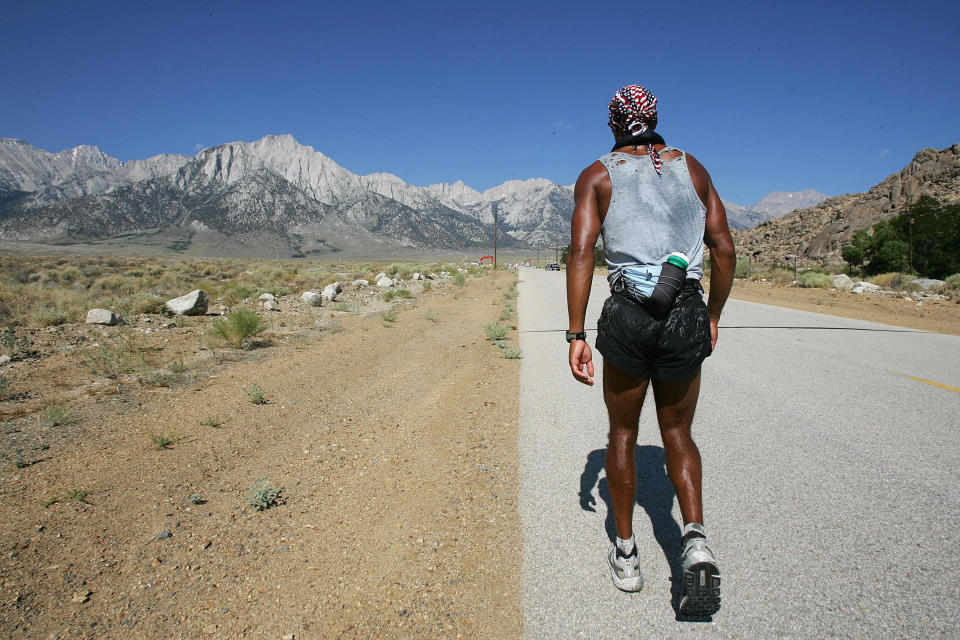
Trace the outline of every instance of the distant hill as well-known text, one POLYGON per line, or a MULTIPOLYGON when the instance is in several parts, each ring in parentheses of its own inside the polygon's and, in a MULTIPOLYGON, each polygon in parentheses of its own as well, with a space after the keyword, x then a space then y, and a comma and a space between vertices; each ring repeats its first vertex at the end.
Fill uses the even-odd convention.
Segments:
POLYGON ((731 229, 746 230, 769 219, 782 216, 796 209, 808 207, 815 205, 829 197, 825 194, 811 189, 800 191, 792 192, 774 191, 769 193, 752 206, 746 207, 724 200, 722 201, 727 212, 728 223, 731 229))
POLYGON ((857 230, 868 228, 880 220, 892 217, 925 194, 947 203, 960 201, 960 143, 940 150, 928 148, 918 152, 909 165, 871 188, 868 192, 832 197, 814 206, 799 210, 782 217, 768 220, 751 229, 733 233, 738 255, 766 264, 789 262, 788 255, 798 254, 809 265, 837 265, 842 263, 841 249, 857 230))

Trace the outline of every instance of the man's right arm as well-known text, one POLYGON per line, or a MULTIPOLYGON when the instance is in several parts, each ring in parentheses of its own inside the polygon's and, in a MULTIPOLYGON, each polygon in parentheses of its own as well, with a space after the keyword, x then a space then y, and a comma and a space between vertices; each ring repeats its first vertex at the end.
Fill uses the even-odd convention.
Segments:
POLYGON ((718 326, 721 313, 732 287, 736 260, 735 250, 728 226, 725 209, 706 169, 693 157, 687 154, 689 168, 694 185, 707 210, 705 225, 705 243, 710 249, 711 270, 709 294, 707 306, 710 316, 711 340, 711 349, 715 348, 718 335, 718 326))

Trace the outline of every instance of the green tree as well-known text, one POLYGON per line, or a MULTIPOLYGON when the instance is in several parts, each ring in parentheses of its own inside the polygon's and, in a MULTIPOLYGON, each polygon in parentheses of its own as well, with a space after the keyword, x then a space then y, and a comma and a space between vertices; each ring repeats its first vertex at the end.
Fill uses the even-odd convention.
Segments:
MULTIPOLYGON (((603 251, 598 245, 594 247, 594 267, 606 265, 604 249, 603 251)), ((570 245, 567 245, 561 248, 560 261, 561 264, 567 264, 568 254, 569 256, 570 245)))

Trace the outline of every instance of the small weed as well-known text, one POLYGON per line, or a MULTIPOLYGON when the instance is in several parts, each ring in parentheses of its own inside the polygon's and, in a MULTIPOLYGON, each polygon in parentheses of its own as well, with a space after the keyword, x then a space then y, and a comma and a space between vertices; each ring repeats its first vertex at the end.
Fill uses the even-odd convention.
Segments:
POLYGON ((466 279, 466 275, 462 272, 458 271, 457 273, 452 276, 452 281, 455 285, 460 287, 464 286, 466 279))
POLYGON ((382 295, 383 300, 388 302, 397 298, 409 298, 413 297, 410 291, 406 289, 394 289, 386 292, 382 295))
POLYGON ((483 325, 483 328, 486 335, 487 339, 493 342, 504 339, 509 330, 509 328, 495 322, 483 325))
POLYGON ((505 340, 496 340, 492 343, 500 349, 505 349, 509 346, 509 342, 505 340))
POLYGON ((387 327, 398 319, 398 312, 394 309, 390 309, 392 310, 385 311, 380 315, 386 324, 387 327))
POLYGON ((253 404, 258 405, 266 404, 266 390, 255 383, 250 388, 244 387, 243 390, 253 404))
POLYGON ((518 292, 515 290, 511 289, 503 294, 503 297, 508 300, 510 300, 514 299, 518 297, 518 292))
POLYGON ((169 366, 170 371, 177 374, 181 374, 186 372, 187 368, 184 363, 184 358, 181 356, 178 361, 172 362, 169 366))
POLYGON ((202 426, 206 426, 215 428, 220 426, 221 422, 218 416, 212 416, 212 415, 204 418, 200 423, 202 426))
POLYGON ((0 374, 0 401, 4 401, 10 399, 10 388, 11 382, 4 374, 0 374))
POLYGON ((424 280, 422 284, 422 291, 426 293, 432 290, 432 282, 428 280, 424 280))
POLYGON ((522 352, 518 349, 509 348, 504 350, 503 350, 502 354, 504 358, 509 359, 520 359, 522 356, 522 352))
POLYGON ((263 477, 250 487, 246 496, 247 503, 259 511, 270 508, 279 504, 278 499, 282 489, 270 485, 266 477, 263 477))
POLYGON ((89 494, 89 490, 73 488, 67 491, 64 496, 66 499, 73 500, 79 502, 84 502, 86 498, 89 494))
POLYGON ((250 338, 264 331, 267 327, 266 321, 255 312, 247 309, 238 309, 228 314, 225 318, 218 318, 211 323, 209 331, 211 336, 227 343, 237 349, 243 349, 248 348, 250 338))
POLYGON ((344 312, 349 313, 358 313, 359 311, 358 307, 349 304, 345 302, 337 302, 333 304, 332 309, 336 311, 344 312))
POLYGON ((168 434, 148 432, 150 438, 157 450, 167 449, 175 442, 176 438, 173 434, 168 434))
POLYGON ((42 414, 42 421, 45 425, 53 427, 63 424, 70 420, 71 416, 71 411, 66 405, 54 403, 50 403, 44 408, 42 414))
POLYGON ((512 308, 504 308, 500 315, 499 319, 501 322, 509 320, 513 316, 513 312, 512 308))
POLYGON ((196 505, 200 505, 205 504, 206 501, 203 499, 200 493, 195 493, 188 496, 187 499, 191 504, 196 505))
POLYGON ((48 497, 44 498, 39 501, 39 504, 45 508, 49 507, 58 502, 59 502, 60 498, 52 494, 48 495, 48 497))
POLYGON ((18 355, 27 351, 31 344, 30 340, 24 337, 17 337, 11 327, 6 327, 0 335, 0 345, 11 359, 16 359, 18 355))
POLYGON ((436 312, 432 309, 427 309, 422 312, 422 316, 426 319, 432 322, 437 323, 439 322, 436 312))

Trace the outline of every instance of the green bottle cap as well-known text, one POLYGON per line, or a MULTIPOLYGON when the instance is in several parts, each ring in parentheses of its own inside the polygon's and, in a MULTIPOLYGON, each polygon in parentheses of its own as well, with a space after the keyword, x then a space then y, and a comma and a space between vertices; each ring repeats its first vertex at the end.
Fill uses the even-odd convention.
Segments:
POLYGON ((681 252, 673 252, 667 257, 667 262, 672 264, 682 269, 686 269, 689 263, 687 256, 681 252))

